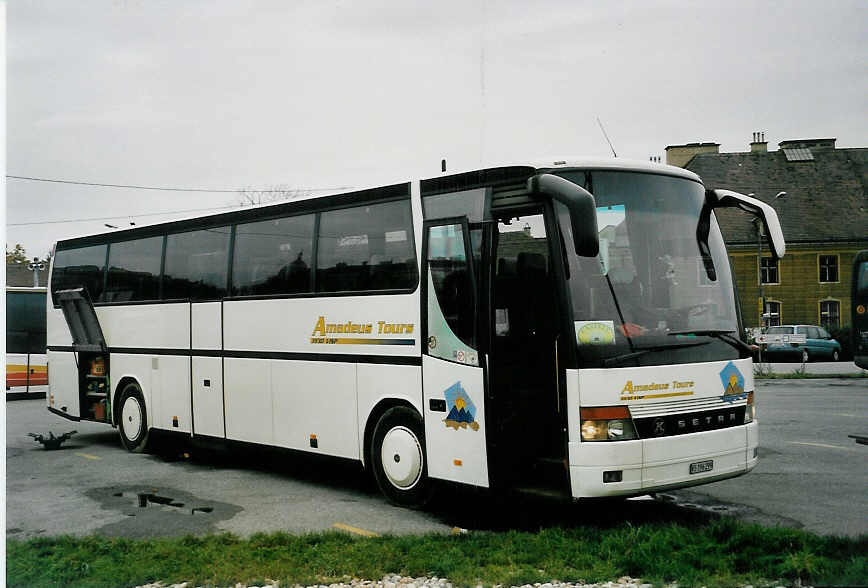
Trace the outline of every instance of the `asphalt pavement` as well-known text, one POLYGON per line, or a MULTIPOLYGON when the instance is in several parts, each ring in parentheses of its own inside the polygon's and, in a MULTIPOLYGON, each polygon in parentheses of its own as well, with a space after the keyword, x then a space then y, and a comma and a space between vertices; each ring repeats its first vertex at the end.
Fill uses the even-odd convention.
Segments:
POLYGON ((356 534, 450 533, 458 529, 537 529, 547 526, 594 524, 604 526, 651 521, 686 521, 723 515, 766 524, 808 529, 823 534, 868 534, 868 496, 868 446, 857 445, 847 434, 868 434, 868 380, 815 379, 811 380, 757 380, 757 398, 760 427, 760 463, 751 474, 718 483, 620 503, 555 503, 514 496, 492 496, 464 489, 445 491, 431 508, 419 511, 394 507, 385 501, 360 466, 352 462, 244 448, 224 452, 166 444, 152 454, 129 454, 121 447, 116 430, 104 424, 71 422, 46 412, 43 399, 7 402, 7 537, 26 538, 49 535, 98 533, 103 535, 134 537, 170 536, 228 531, 244 537, 256 532, 340 530, 356 534), (79 431, 57 451, 44 450, 26 433, 59 434, 73 430, 79 431))
POLYGON ((784 380, 757 380, 756 389, 757 416, 760 426, 760 462, 752 472, 738 478, 671 493, 683 505, 730 514, 742 519, 766 524, 802 528, 821 534, 856 536, 868 533, 868 446, 857 444, 849 435, 868 435, 868 379, 788 379, 784 380))

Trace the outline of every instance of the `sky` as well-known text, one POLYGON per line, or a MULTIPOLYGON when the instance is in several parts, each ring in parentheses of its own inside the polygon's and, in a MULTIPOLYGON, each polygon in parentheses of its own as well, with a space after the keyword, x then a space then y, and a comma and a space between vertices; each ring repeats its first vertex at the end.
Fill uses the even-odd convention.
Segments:
MULTIPOLYGON (((75 2, 13 0, 6 5, 6 174, 99 183, 226 190, 303 190, 324 193, 330 188, 362 187, 439 175, 442 157, 451 171, 554 157, 612 157, 597 120, 601 121, 619 157, 644 160, 664 155, 666 145, 700 141, 718 141, 723 152, 746 151, 753 132, 764 131, 771 150, 786 139, 836 137, 839 147, 867 147, 868 15, 864 1, 584 2, 572 0, 304 1, 83 0, 75 2)), ((192 210, 239 206, 243 197, 236 193, 148 191, 7 179, 6 188, 6 244, 22 243, 30 255, 44 256, 55 240, 109 230, 104 223, 122 227, 190 216, 192 210)))

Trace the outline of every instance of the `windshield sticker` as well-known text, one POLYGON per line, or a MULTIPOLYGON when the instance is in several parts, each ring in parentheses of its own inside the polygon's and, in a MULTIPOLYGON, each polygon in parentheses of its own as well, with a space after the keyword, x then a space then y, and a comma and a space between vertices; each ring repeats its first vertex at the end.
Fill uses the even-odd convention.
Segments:
POLYGON ((475 421, 476 407, 462 386, 460 380, 444 391, 449 413, 444 421, 447 428, 452 428, 457 431, 460 428, 469 428, 476 432, 479 428, 479 424, 475 421))
MULTIPOLYGON (((740 396, 744 394, 744 376, 731 360, 720 373, 721 382, 724 389, 724 400, 733 396, 740 396)), ((733 400, 737 400, 741 398, 733 398, 733 400)))
POLYGON ((620 205, 597 207, 596 211, 599 234, 599 251, 598 258, 602 275, 608 274, 610 267, 610 262, 609 251, 610 245, 615 243, 617 231, 625 219, 625 204, 618 204, 620 205))
POLYGON ((575 321, 574 323, 578 345, 609 345, 615 343, 615 330, 613 321, 575 321))
POLYGON ((628 380, 620 393, 620 401, 631 400, 654 399, 694 395, 694 381, 690 380, 674 380, 670 382, 662 383, 653 382, 636 384, 631 380, 628 380))

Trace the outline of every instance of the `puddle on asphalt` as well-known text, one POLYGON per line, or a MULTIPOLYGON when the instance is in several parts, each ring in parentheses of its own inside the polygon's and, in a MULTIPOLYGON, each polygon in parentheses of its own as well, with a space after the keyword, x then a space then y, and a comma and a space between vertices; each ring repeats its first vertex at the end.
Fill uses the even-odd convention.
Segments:
POLYGON ((99 503, 103 510, 117 512, 126 516, 123 520, 106 524, 95 532, 106 536, 139 538, 152 537, 172 537, 190 534, 199 535, 217 531, 216 524, 231 518, 243 510, 240 506, 221 502, 200 499, 187 492, 165 487, 145 487, 139 486, 117 486, 97 488, 86 491, 85 495, 99 503))

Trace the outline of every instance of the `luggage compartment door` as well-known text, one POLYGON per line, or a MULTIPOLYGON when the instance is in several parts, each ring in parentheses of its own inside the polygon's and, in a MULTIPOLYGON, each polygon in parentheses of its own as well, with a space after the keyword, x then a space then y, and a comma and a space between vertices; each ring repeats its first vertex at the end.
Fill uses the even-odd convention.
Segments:
POLYGON ((56 297, 66 320, 72 337, 74 352, 82 352, 107 353, 106 342, 94 308, 87 292, 84 288, 57 291, 56 297))
POLYGON ((225 437, 223 374, 222 302, 191 303, 191 364, 193 431, 194 434, 221 438, 225 437))
MULTIPOLYGON (((72 337, 72 352, 64 351, 48 351, 49 380, 51 384, 47 395, 48 407, 70 417, 92 419, 92 415, 86 409, 82 415, 82 396, 86 396, 88 360, 101 355, 104 359, 104 365, 108 365, 108 349, 95 309, 85 288, 74 288, 56 292, 56 299, 62 311, 72 337), (76 378, 69 378, 70 373, 76 373, 76 378)), ((104 373, 103 381, 107 381, 108 374, 104 373)))

